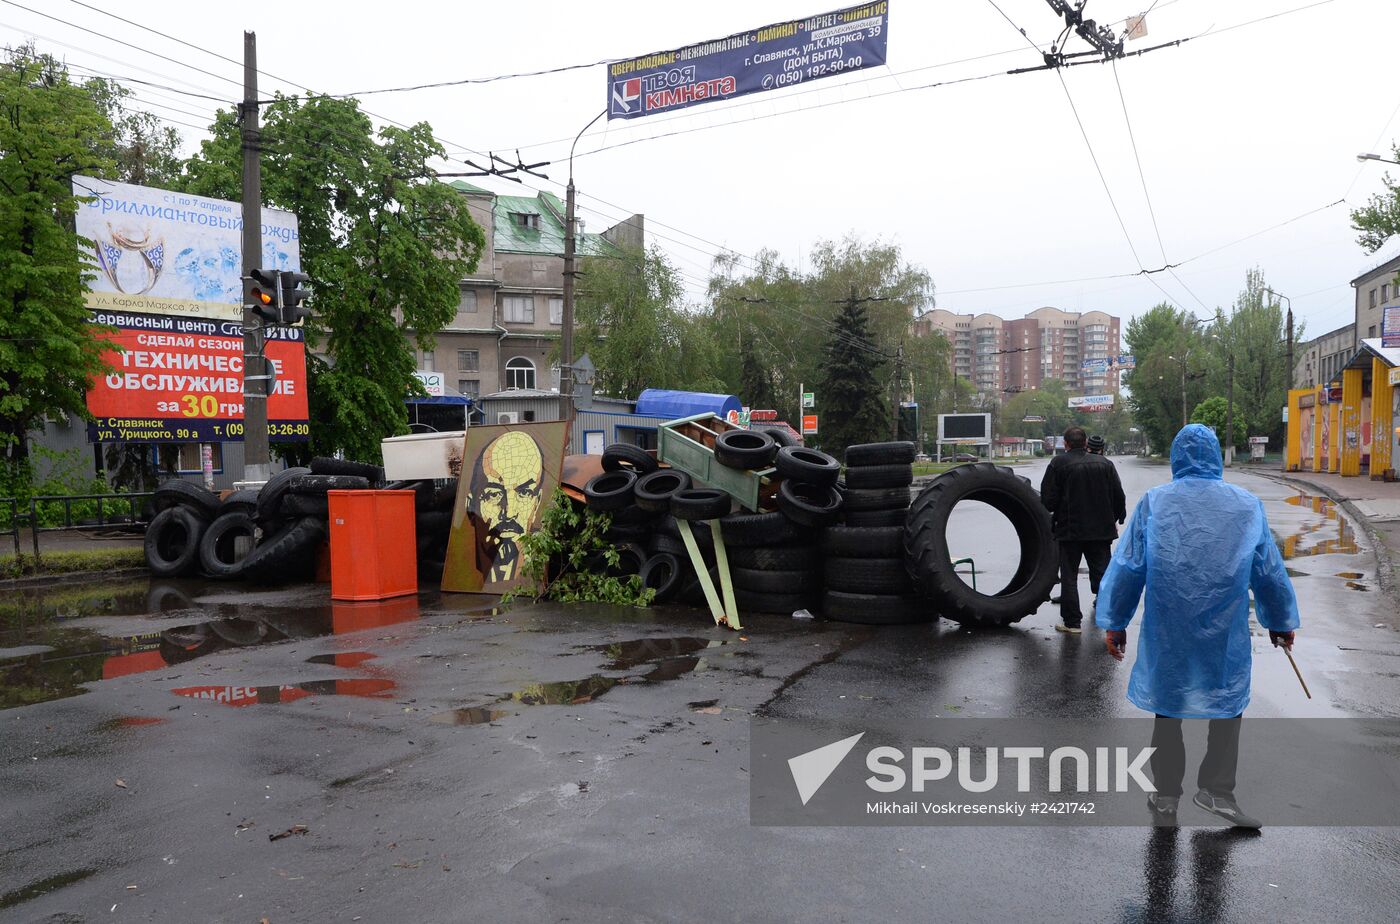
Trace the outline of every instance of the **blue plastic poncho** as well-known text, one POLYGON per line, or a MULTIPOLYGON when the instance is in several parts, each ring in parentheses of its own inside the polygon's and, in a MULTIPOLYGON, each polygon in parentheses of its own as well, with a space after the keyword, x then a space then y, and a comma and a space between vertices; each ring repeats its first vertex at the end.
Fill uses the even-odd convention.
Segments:
POLYGON ((1094 619, 1101 628, 1119 630, 1129 625, 1145 587, 1146 596, 1137 655, 1128 690, 1128 700, 1148 712, 1180 718, 1229 718, 1242 714, 1250 699, 1251 655, 1249 592, 1254 591, 1257 621, 1266 629, 1283 632, 1299 626, 1296 598, 1258 497, 1223 481, 1219 442, 1211 429, 1197 424, 1181 429, 1171 447, 1172 482, 1149 490, 1139 501, 1125 535, 1119 541, 1101 585, 1094 619))

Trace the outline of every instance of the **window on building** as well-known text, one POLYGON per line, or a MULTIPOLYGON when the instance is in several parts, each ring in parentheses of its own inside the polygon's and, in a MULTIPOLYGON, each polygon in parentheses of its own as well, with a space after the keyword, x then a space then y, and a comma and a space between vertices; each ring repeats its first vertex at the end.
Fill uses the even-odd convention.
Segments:
POLYGON ((511 214, 511 218, 514 224, 518 227, 524 229, 538 230, 540 226, 540 215, 533 213, 523 213, 517 212, 511 214))
POLYGON ((551 297, 549 300, 549 320, 551 324, 562 325, 563 321, 563 307, 564 301, 562 297, 551 297))
POLYGON ((533 296, 503 296, 503 317, 506 322, 523 323, 534 323, 534 300, 533 296))
POLYGON ((1381 285, 1380 299, 1382 303, 1390 301, 1389 283, 1381 285))
POLYGON ((479 372, 479 350, 457 350, 457 367, 459 372, 479 372))
POLYGON ((419 352, 419 357, 418 370, 429 372, 435 371, 435 356, 433 352, 425 350, 419 352))
POLYGON ((1369 292, 1369 307, 1374 309, 1377 305, 1377 290, 1373 287, 1369 292))
POLYGON ((477 294, 475 290, 463 288, 460 292, 459 301, 454 322, 454 327, 470 327, 475 326, 478 309, 477 302, 477 294))
POLYGON ((536 372, 534 363, 529 359, 522 357, 516 357, 507 361, 505 369, 506 388, 531 389, 536 388, 536 372))
POLYGON ((458 378, 457 389, 461 395, 473 398, 479 397, 480 393, 480 380, 474 378, 470 379, 458 378))
POLYGON ((1374 338, 1376 335, 1376 325, 1370 325, 1368 329, 1368 338, 1374 338))

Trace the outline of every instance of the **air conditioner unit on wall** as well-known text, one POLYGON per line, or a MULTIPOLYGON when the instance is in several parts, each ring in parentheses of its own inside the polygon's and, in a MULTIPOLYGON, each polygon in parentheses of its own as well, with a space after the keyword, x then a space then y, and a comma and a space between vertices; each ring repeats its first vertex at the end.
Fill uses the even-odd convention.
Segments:
POLYGON ((497 425, 516 424, 520 421, 518 412, 499 412, 497 415, 497 425))

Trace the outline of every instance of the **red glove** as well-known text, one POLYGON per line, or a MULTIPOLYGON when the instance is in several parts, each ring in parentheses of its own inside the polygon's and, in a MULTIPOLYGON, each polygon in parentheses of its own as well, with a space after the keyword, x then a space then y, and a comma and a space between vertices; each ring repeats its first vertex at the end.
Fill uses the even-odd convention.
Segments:
POLYGON ((1278 647, 1281 645, 1290 652, 1294 642, 1295 635, 1294 631, 1280 632, 1276 632, 1270 629, 1269 634, 1271 642, 1274 647, 1278 647))
POLYGON ((1127 630, 1105 630, 1105 645, 1110 655, 1116 660, 1121 662, 1124 657, 1127 639, 1127 630))

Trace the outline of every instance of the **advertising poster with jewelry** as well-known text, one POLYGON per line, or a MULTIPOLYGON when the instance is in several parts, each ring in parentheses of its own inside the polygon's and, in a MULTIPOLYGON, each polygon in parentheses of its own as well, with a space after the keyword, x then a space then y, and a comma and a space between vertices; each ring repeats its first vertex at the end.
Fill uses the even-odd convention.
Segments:
POLYGON ((520 539, 538 528, 539 519, 559 483, 568 439, 568 422, 472 427, 466 432, 463 458, 441 586, 444 591, 500 594, 532 584, 524 570, 520 539))
MULTIPOLYGON (((92 263, 87 300, 94 322, 115 328, 114 349, 106 356, 114 371, 94 381, 87 404, 96 419, 88 425, 91 442, 171 441, 223 442, 243 440, 243 398, 241 207, 238 203, 79 176, 73 179, 75 195, 85 198, 76 216, 76 227, 92 263)), ((268 410, 270 438, 279 441, 305 440, 308 434, 304 340, 300 328, 269 329, 266 352, 276 374, 268 410)), ((262 268, 300 271, 297 217, 287 211, 262 209, 262 268)))

